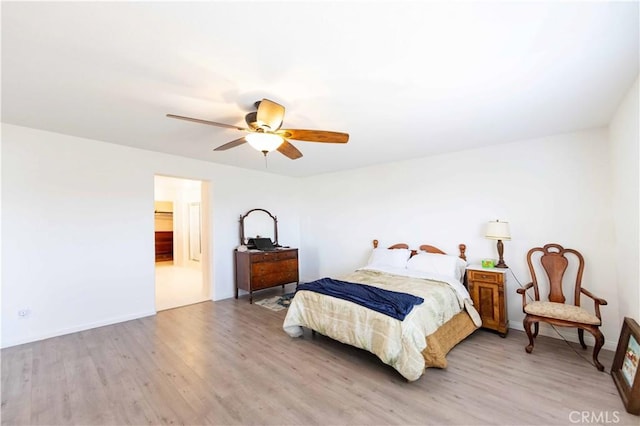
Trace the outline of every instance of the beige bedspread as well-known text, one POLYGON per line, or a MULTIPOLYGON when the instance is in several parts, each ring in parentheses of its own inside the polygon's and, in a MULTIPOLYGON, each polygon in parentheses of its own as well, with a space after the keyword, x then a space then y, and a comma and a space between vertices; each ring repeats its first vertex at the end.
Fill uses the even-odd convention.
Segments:
POLYGON ((417 380, 425 371, 425 360, 421 352, 426 348, 426 337, 432 334, 443 324, 466 308, 479 327, 479 317, 469 300, 464 300, 447 283, 419 278, 414 278, 369 270, 359 270, 351 274, 340 277, 341 280, 371 285, 388 290, 412 294, 424 298, 424 303, 418 305, 401 321, 345 300, 309 291, 298 291, 290 305, 282 328, 292 337, 302 336, 302 327, 306 327, 339 341, 368 351, 376 355, 385 363, 393 367, 409 381, 417 380))

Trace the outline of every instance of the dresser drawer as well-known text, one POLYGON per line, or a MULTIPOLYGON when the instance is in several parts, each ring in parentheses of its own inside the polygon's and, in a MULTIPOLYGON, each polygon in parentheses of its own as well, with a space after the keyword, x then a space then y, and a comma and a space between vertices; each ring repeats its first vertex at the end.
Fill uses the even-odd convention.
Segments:
POLYGON ((297 259, 297 250, 287 250, 285 251, 277 251, 257 253, 252 253, 251 258, 251 263, 267 262, 271 262, 284 260, 291 259, 297 259))
POLYGON ((488 272, 472 270, 468 270, 468 281, 480 281, 494 283, 503 283, 503 274, 499 273, 492 272, 488 272))
POLYGON ((297 282, 298 278, 297 270, 286 270, 284 271, 267 274, 260 275, 253 278, 252 283, 254 289, 261 289, 294 282, 297 282))
POLYGON ((297 271, 297 259, 288 259, 286 260, 270 262, 263 262, 253 263, 251 266, 251 272, 253 277, 256 277, 267 274, 271 274, 289 271, 297 271))

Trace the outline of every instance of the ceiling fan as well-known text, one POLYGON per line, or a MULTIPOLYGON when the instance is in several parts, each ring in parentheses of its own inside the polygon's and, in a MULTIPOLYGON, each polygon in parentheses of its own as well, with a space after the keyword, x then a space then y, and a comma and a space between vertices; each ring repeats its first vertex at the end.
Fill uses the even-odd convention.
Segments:
POLYGON ((282 105, 267 99, 263 99, 254 103, 257 110, 246 114, 245 119, 248 127, 244 127, 171 114, 167 114, 167 117, 220 127, 240 130, 249 134, 215 148, 214 151, 222 151, 248 143, 266 156, 270 151, 277 150, 287 157, 294 160, 302 157, 302 153, 287 140, 290 139, 302 141, 328 143, 347 143, 349 138, 347 133, 317 130, 289 129, 281 129, 283 122, 285 109, 282 105))

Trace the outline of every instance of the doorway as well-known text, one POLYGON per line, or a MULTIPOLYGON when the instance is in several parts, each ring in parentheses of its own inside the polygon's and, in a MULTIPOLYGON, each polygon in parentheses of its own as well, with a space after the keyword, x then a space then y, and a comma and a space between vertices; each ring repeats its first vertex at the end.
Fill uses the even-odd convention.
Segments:
POLYGON ((203 230, 208 228, 205 223, 208 217, 207 210, 207 182, 196 180, 155 175, 154 181, 155 297, 156 311, 164 310, 201 302, 209 299, 208 265, 201 260, 209 258, 206 254, 208 247, 207 235, 203 230))

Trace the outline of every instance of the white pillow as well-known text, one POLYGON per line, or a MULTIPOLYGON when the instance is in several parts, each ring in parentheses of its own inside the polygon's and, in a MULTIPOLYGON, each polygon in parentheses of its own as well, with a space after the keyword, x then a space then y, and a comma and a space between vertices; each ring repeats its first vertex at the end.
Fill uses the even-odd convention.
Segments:
POLYGON ((366 267, 385 267, 406 268, 407 262, 411 254, 410 249, 395 249, 375 248, 372 252, 366 267))
POLYGON ((447 276, 452 277, 461 282, 463 277, 466 266, 466 262, 461 258, 451 255, 437 254, 424 252, 420 252, 407 261, 407 269, 447 276))

